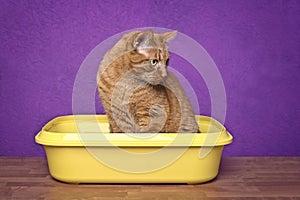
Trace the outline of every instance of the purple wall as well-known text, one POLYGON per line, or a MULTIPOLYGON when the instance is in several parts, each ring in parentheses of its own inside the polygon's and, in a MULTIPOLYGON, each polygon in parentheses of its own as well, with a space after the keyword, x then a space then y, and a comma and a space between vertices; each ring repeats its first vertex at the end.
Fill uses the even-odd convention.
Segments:
MULTIPOLYGON (((93 48, 110 36, 126 30, 141 27, 162 27, 178 30, 194 39, 206 49, 214 60, 223 78, 227 96, 227 112, 225 125, 235 137, 234 143, 225 148, 225 156, 259 155, 300 156, 300 122, 300 98, 300 1, 142 1, 119 2, 105 1, 17 1, 2 1, 0 11, 0 95, 1 100, 0 119, 0 156, 44 156, 44 150, 34 142, 34 136, 45 123, 54 117, 61 115, 72 114, 72 90, 77 71, 85 58, 93 48)), ((195 87, 201 82, 201 77, 196 77, 187 69, 178 67, 187 62, 174 56, 173 67, 181 70, 195 87)), ((210 114, 209 93, 204 89, 198 93, 198 98, 201 103, 201 114, 210 114)), ((96 109, 101 112, 101 107, 96 109)))

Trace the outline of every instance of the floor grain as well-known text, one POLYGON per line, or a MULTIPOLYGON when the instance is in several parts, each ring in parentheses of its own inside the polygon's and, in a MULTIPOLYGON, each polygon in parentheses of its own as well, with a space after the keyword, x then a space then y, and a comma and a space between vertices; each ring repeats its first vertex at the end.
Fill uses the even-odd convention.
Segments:
POLYGON ((160 199, 167 200, 172 199, 176 200, 201 199, 282 199, 300 199, 300 157, 233 157, 223 158, 221 165, 220 172, 216 179, 208 183, 196 185, 156 184, 81 184, 77 185, 64 183, 53 180, 49 174, 47 166, 47 162, 45 158, 28 158, 0 157, 0 199, 6 200, 13 199, 25 199, 40 200, 47 199, 51 200, 64 199, 62 200, 75 199, 100 200, 105 199, 115 200, 138 199, 147 200, 160 199))

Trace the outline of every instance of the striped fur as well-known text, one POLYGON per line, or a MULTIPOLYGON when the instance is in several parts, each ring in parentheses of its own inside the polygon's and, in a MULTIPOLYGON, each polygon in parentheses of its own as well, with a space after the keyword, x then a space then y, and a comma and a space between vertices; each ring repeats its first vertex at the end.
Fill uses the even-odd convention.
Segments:
POLYGON ((169 55, 166 43, 175 36, 176 31, 160 34, 156 34, 149 30, 147 31, 138 31, 125 34, 115 45, 115 46, 106 53, 100 65, 97 77, 98 91, 109 120, 110 127, 110 131, 114 133, 131 132, 199 132, 198 126, 195 120, 193 109, 180 84, 175 76, 167 70, 169 55))

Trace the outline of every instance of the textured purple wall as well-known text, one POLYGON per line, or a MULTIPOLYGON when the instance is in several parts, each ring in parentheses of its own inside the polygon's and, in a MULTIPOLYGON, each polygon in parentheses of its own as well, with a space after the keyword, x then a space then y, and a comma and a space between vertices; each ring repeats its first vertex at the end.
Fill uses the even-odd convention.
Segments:
MULTIPOLYGON (((44 155, 43 149, 34 142, 34 136, 46 122, 56 116, 72 114, 72 91, 76 74, 83 60, 95 46, 110 36, 126 30, 141 27, 162 27, 179 30, 199 42, 209 53, 216 63, 223 78, 227 96, 227 112, 225 124, 235 137, 234 143, 225 148, 225 156, 256 155, 289 155, 300 156, 300 122, 300 106, 299 102, 300 84, 300 1, 149 1, 47 1, 2 1, 0 11, 0 95, 1 100, 0 119, 0 155, 15 156, 37 156, 44 155)), ((209 92, 203 90, 197 95, 201 105, 201 114, 210 114, 209 92)), ((179 67, 195 87, 201 80, 188 70, 179 67)), ((176 67, 185 63, 183 59, 174 57, 172 64, 176 67)))

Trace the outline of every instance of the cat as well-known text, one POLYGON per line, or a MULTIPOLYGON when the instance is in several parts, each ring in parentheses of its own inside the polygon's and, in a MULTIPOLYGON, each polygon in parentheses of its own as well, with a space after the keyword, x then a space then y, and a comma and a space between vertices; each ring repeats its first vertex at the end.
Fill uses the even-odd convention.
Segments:
POLYGON ((152 132, 169 133, 195 133, 199 132, 199 128, 195 118, 193 109, 185 93, 176 77, 167 69, 169 62, 169 55, 167 43, 176 36, 177 31, 166 32, 161 34, 154 33, 151 29, 144 31, 136 31, 125 34, 104 56, 100 64, 97 76, 97 85, 99 95, 108 118, 110 132, 115 133, 148 133, 152 132))

